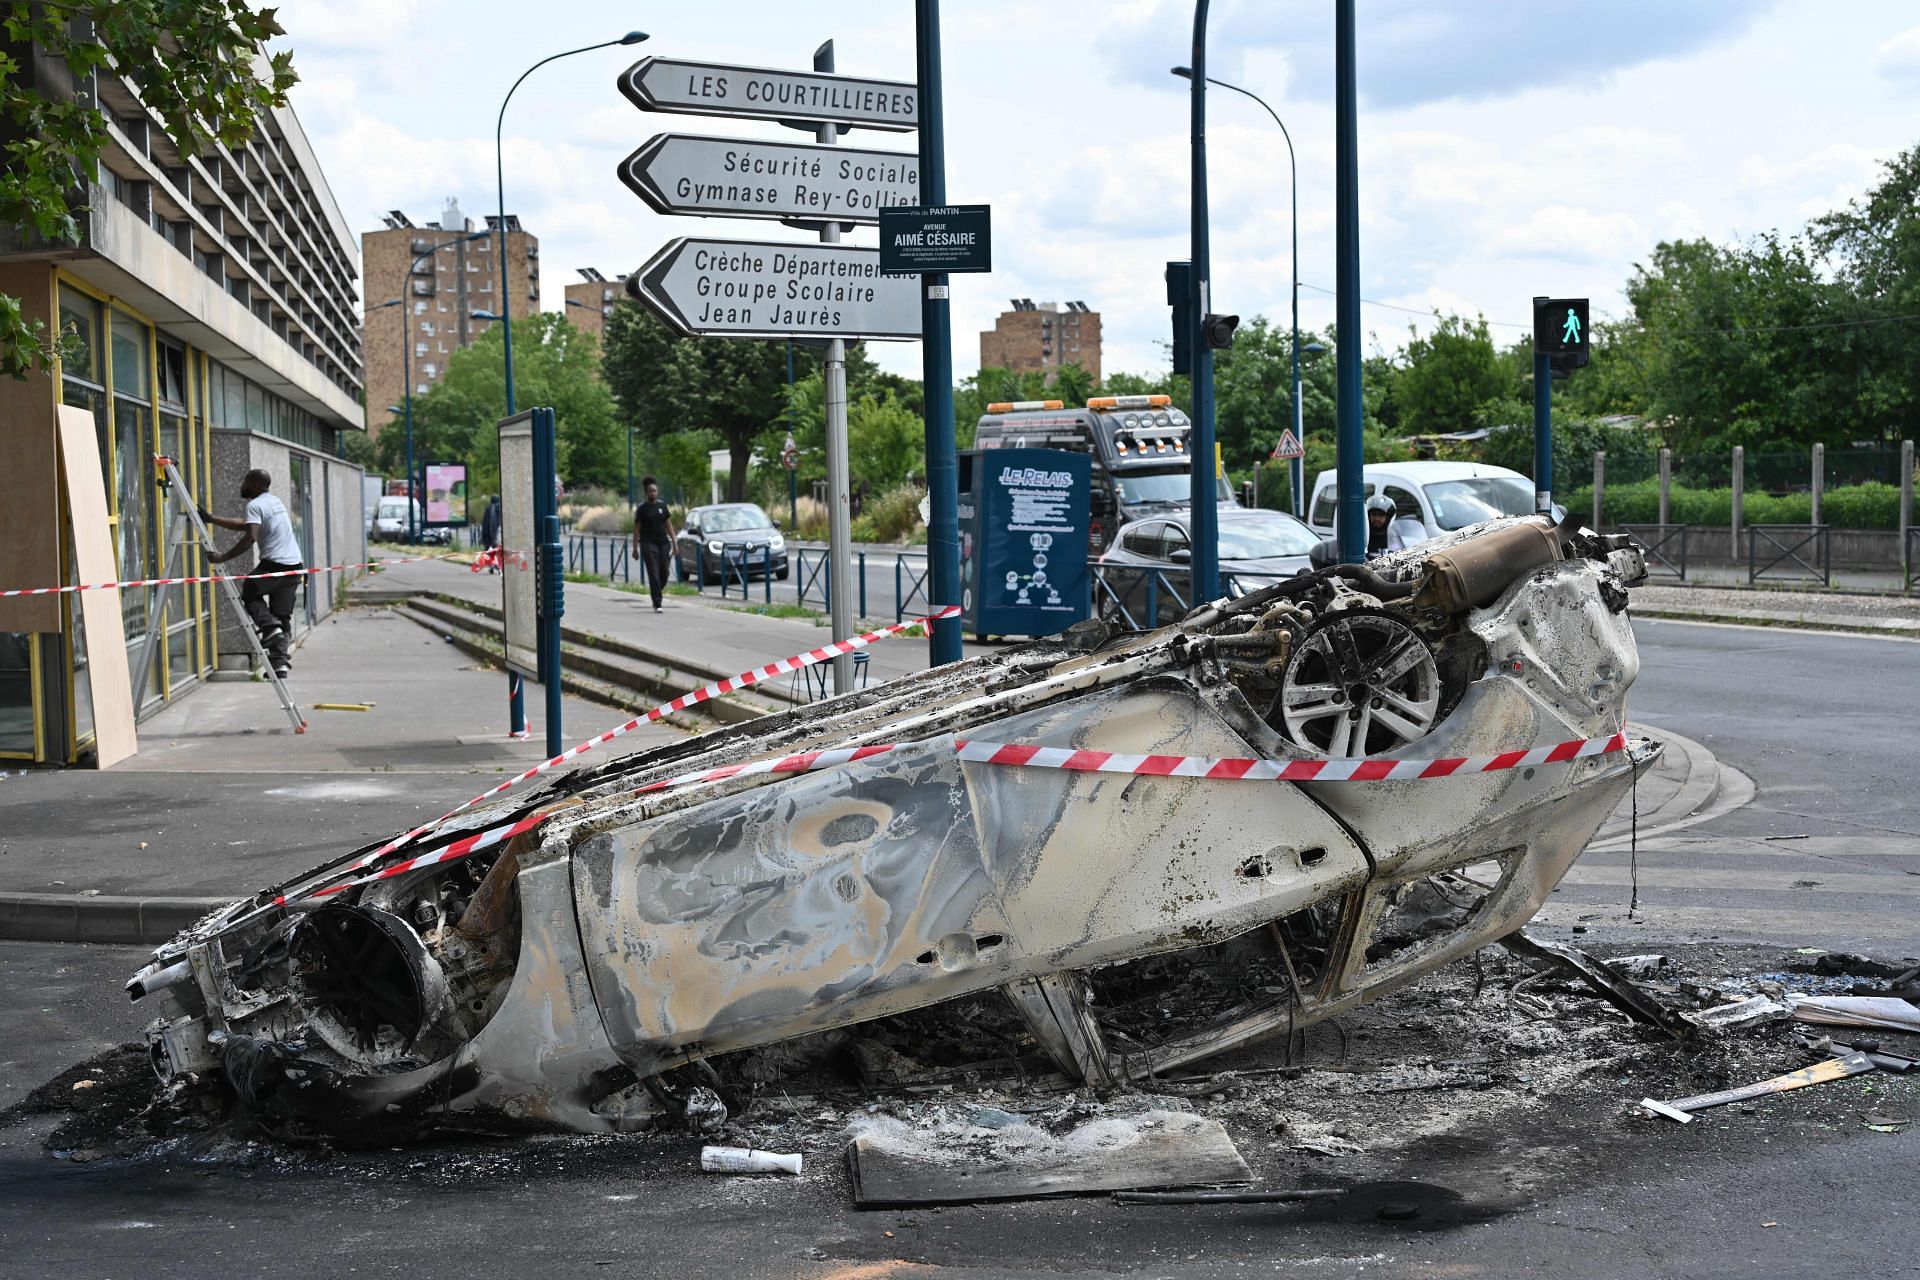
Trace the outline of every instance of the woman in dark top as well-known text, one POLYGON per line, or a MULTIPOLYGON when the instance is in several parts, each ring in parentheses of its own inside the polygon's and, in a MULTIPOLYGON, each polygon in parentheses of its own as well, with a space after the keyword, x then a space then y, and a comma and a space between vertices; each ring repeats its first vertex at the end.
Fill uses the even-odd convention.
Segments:
POLYGON ((657 479, 651 475, 643 479, 644 501, 635 507, 632 548, 642 559, 655 613, 661 611, 673 541, 676 535, 668 506, 659 499, 657 479))

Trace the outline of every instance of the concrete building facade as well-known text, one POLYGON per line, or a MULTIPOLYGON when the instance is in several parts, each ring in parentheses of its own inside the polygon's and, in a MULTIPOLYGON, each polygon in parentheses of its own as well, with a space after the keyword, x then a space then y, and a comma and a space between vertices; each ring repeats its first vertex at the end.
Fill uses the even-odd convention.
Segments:
MULTIPOLYGON (((0 471, 10 487, 0 506, 0 586, 44 586, 75 583, 75 530, 59 447, 57 406, 81 407, 94 422, 117 578, 159 577, 169 564, 165 505, 154 482, 156 453, 174 457, 195 502, 222 514, 240 515, 239 477, 255 466, 272 472, 310 566, 362 560, 360 470, 340 457, 341 436, 362 426, 356 245, 293 111, 270 111, 248 144, 183 156, 125 81, 107 72, 75 84, 64 64, 28 48, 7 49, 36 88, 96 103, 107 123, 98 177, 86 190, 78 244, 51 243, 0 230, 0 288, 66 341, 60 360, 20 382, 0 379, 0 471)), ((0 599, 0 758, 73 763, 90 753, 94 737, 89 654, 74 593, 0 599)), ((210 586, 118 591, 130 653, 154 634, 157 654, 145 688, 133 690, 138 715, 186 694, 222 666, 246 666, 251 653, 210 586)), ((330 612, 339 582, 334 574, 304 578, 296 632, 330 612)), ((189 545, 176 561, 179 574, 205 574, 205 556, 189 545)))
MULTIPOLYGON (((497 215, 488 215, 480 227, 450 198, 437 224, 416 226, 402 210, 390 211, 381 230, 366 233, 360 238, 367 313, 364 340, 366 367, 365 424, 372 435, 398 416, 410 372, 413 394, 421 395, 444 376, 451 355, 483 335, 495 322, 475 317, 474 312, 502 314, 497 215)), ((509 214, 506 227, 505 314, 516 320, 532 315, 539 307, 539 250, 537 237, 521 229, 516 215, 509 214)))
POLYGON ((604 339, 606 319, 624 293, 628 275, 620 274, 610 279, 596 268, 577 269, 583 280, 565 285, 565 318, 576 327, 594 336, 597 341, 604 339))
POLYGON ((1064 365, 1079 365, 1097 385, 1101 378, 1101 316, 1077 300, 1061 304, 1014 298, 1013 309, 999 314, 993 330, 980 333, 980 363, 982 368, 1001 368, 1016 372, 1044 372, 1050 381, 1064 365))

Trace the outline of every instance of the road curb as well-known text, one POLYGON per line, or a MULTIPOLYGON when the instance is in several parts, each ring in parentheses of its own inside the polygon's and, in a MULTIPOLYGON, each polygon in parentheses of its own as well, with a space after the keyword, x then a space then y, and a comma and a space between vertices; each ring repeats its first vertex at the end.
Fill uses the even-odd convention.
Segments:
POLYGON ((210 913, 229 905, 239 894, 222 898, 0 893, 0 940, 138 945, 163 943, 210 913))
POLYGON ((1685 610, 1634 605, 1630 609, 1632 616, 1639 618, 1740 626, 1841 632, 1878 637, 1920 638, 1920 624, 1903 619, 1870 619, 1844 615, 1813 615, 1783 616, 1743 611, 1685 610))

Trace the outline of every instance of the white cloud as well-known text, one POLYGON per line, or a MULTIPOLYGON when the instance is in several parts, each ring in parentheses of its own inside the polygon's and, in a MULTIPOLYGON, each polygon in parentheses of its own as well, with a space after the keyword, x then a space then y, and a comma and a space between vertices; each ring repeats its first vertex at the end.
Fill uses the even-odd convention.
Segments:
POLYGON ((1884 41, 1873 53, 1873 66, 1884 76, 1911 81, 1920 81, 1920 25, 1903 31, 1884 41))

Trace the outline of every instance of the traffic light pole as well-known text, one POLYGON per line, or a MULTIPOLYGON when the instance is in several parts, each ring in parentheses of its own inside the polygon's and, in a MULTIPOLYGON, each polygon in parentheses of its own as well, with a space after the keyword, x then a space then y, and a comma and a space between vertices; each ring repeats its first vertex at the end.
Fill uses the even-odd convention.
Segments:
POLYGON ((1553 504, 1551 404, 1552 372, 1552 355, 1536 351, 1534 358, 1533 390, 1534 408, 1534 472, 1537 512, 1551 513, 1553 504))
POLYGON ((1190 230, 1191 291, 1189 296, 1192 376, 1190 524, 1194 604, 1219 597, 1218 557, 1217 474, 1212 356, 1205 330, 1206 319, 1211 309, 1209 221, 1205 140, 1206 30, 1209 0, 1196 0, 1190 66, 1190 123, 1191 159, 1190 230))
POLYGON ((1364 451, 1363 433, 1357 156, 1357 101, 1355 59, 1355 0, 1336 0, 1336 352, 1337 542, 1341 561, 1355 564, 1366 558, 1367 538, 1363 485, 1364 451))

